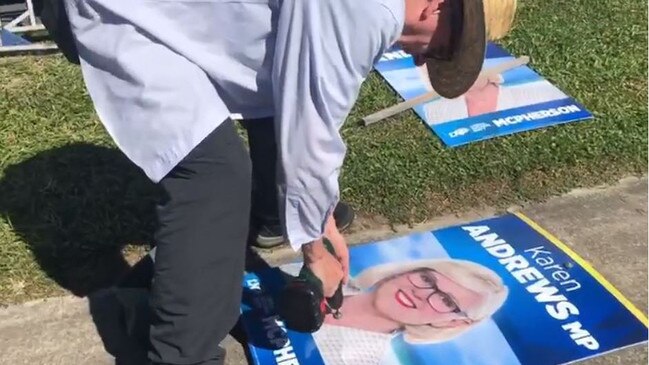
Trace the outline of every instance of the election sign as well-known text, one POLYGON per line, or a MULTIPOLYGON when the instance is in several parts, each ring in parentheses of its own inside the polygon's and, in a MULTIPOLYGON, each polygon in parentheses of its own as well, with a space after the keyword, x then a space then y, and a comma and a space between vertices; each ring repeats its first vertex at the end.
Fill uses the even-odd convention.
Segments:
POLYGON ((29 45, 31 43, 26 40, 20 36, 1 28, 0 29, 0 47, 19 46, 25 45, 29 45))
MULTIPOLYGON (((510 134, 537 129, 554 125, 590 119, 592 115, 585 107, 527 66, 522 65, 495 75, 479 78, 470 90, 458 98, 448 99, 439 97, 427 102, 417 105, 413 109, 432 131, 438 135, 447 146, 453 147, 510 134)), ((384 54, 375 65, 375 69, 402 98, 409 100, 433 90, 428 78, 425 66, 416 67, 412 57, 394 46, 384 54)), ((512 55, 495 43, 489 43, 483 67, 483 72, 515 59, 512 55)))
POLYGON ((425 364, 484 365, 556 365, 574 362, 647 341, 647 318, 598 273, 574 252, 522 214, 510 214, 483 220, 350 247, 350 281, 345 286, 340 319, 328 315, 322 327, 314 333, 300 333, 287 329, 275 310, 276 296, 285 283, 287 275, 297 275, 302 265, 298 262, 246 274, 243 281, 242 324, 248 335, 249 350, 254 364, 308 365, 421 365, 425 364))

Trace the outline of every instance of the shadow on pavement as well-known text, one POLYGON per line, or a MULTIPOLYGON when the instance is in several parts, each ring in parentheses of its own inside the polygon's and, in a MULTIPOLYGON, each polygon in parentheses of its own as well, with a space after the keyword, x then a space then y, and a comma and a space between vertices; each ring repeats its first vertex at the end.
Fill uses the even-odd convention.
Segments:
MULTIPOLYGON (((105 350, 114 357, 117 365, 143 364, 147 360, 145 351, 148 334, 148 293, 153 271, 153 261, 147 256, 134 265, 128 276, 120 282, 119 287, 100 290, 88 296, 91 315, 104 345, 105 350)), ((235 326, 231 329, 230 334, 243 348, 248 364, 254 364, 248 346, 252 344, 258 347, 274 349, 279 347, 278 342, 272 343, 264 336, 263 331, 259 332, 260 336, 251 337, 247 335, 242 322, 244 316, 240 316, 235 326)), ((276 272, 271 266, 252 249, 248 246, 246 258, 246 272, 263 272, 262 278, 266 278, 269 271, 276 272)), ((244 289, 241 302, 253 306, 250 293, 244 289)))
POLYGON ((154 217, 155 186, 119 150, 83 143, 78 143, 38 153, 26 160, 6 168, 0 180, 0 213, 8 218, 14 230, 26 243, 42 270, 59 285, 78 296, 84 296, 98 289, 112 285, 130 267, 122 255, 121 249, 128 244, 142 244, 149 241, 154 217))
POLYGON ((88 296, 90 314, 106 351, 115 358, 115 365, 137 365, 146 364, 147 359, 146 352, 146 337, 147 332, 146 309, 148 298, 146 289, 128 288, 118 289, 102 289, 88 296))

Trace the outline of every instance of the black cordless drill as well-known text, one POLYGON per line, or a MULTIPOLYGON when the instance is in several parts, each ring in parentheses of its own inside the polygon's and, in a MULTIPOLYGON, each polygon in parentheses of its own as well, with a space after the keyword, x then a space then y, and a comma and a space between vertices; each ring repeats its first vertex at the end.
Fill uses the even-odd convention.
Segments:
MULTIPOLYGON (((298 277, 294 278, 288 282, 279 295, 278 302, 276 307, 279 315, 284 322, 287 328, 296 331, 310 333, 317 331, 321 326, 327 314, 332 314, 336 319, 341 317, 340 309, 343 301, 342 286, 342 281, 333 297, 329 298, 324 298, 322 282, 306 265, 303 265, 298 277)), ((324 244, 331 254, 335 254, 335 250, 328 240, 324 238, 324 244)))

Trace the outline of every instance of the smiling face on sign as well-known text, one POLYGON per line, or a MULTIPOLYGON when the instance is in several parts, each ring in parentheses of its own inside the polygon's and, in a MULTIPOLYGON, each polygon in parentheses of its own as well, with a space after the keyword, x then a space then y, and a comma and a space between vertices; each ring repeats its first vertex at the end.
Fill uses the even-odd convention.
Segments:
POLYGON ((481 294, 466 288, 449 278, 431 269, 426 268, 412 271, 397 275, 382 282, 374 293, 374 307, 384 316, 403 325, 430 325, 434 327, 451 327, 467 325, 472 322, 469 313, 482 306, 486 298, 481 294))

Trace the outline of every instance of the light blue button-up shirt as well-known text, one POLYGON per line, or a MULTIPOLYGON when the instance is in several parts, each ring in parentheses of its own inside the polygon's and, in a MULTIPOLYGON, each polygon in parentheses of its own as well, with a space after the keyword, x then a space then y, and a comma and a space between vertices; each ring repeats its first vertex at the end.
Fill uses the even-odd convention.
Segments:
POLYGON ((401 35, 404 17, 404 0, 65 0, 72 28, 78 43, 83 75, 98 116, 119 148, 155 182, 159 181, 205 137, 227 118, 236 115, 246 118, 275 116, 280 167, 278 185, 280 206, 288 240, 295 249, 322 236, 326 219, 339 200, 338 177, 347 150, 338 132, 356 99, 361 85, 377 60, 401 35))

